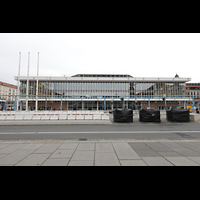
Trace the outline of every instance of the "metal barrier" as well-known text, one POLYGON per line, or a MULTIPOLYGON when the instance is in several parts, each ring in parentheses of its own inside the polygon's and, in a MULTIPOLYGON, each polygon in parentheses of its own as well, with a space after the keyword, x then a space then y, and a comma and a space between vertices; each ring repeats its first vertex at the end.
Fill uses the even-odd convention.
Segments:
POLYGON ((109 113, 105 113, 101 111, 56 111, 41 111, 37 112, 31 111, 5 111, 0 113, 0 121, 15 120, 15 121, 22 120, 108 120, 109 118, 109 113))

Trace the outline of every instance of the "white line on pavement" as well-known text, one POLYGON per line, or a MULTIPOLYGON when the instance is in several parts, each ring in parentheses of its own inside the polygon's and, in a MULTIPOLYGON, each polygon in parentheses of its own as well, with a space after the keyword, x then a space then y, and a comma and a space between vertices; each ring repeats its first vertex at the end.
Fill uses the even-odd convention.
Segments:
POLYGON ((97 131, 99 132, 92 131, 80 132, 82 131, 74 132, 49 132, 51 131, 47 132, 4 132, 0 133, 1 134, 67 134, 67 133, 71 134, 75 133, 73 134, 81 133, 79 134, 89 133, 93 134, 98 133, 114 133, 112 134, 119 133, 178 133, 176 132, 181 133, 200 133, 200 131, 181 131, 177 130, 169 131, 165 131, 159 130, 161 131, 97 131))

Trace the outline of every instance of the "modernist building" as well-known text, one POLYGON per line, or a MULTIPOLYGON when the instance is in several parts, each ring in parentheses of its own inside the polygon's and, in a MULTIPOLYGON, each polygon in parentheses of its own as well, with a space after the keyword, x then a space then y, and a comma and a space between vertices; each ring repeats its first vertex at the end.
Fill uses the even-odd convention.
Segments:
POLYGON ((17 86, 15 85, 0 81, 0 110, 13 110, 14 108, 14 103, 15 97, 11 95, 16 95, 17 93, 17 86))
POLYGON ((132 77, 131 75, 123 74, 78 74, 70 77, 34 76, 16 76, 15 79, 20 82, 20 95, 17 100, 20 109, 37 110, 110 110, 116 108, 122 108, 122 97, 124 102, 123 107, 129 109, 139 109, 149 107, 159 109, 165 109, 165 102, 162 101, 164 96, 166 100, 166 104, 168 108, 181 106, 182 107, 186 107, 185 102, 191 101, 191 96, 186 94, 185 83, 191 80, 190 78, 181 78, 177 76, 172 78, 166 77, 152 77, 148 78, 144 77, 132 77), (26 87, 28 82, 28 88, 26 87))

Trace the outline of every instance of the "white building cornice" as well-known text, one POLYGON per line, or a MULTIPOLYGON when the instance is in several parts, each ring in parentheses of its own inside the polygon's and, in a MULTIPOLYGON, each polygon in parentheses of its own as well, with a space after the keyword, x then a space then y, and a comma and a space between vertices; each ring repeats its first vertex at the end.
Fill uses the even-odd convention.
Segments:
MULTIPOLYGON (((29 81, 34 80, 36 81, 38 77, 39 82, 40 81, 64 81, 68 82, 72 81, 77 82, 85 81, 106 82, 186 82, 191 81, 191 78, 185 77, 180 78, 162 77, 68 77, 62 76, 64 77, 46 76, 28 76, 30 77, 24 76, 20 76, 19 79, 21 81, 26 81, 28 77, 29 81)), ((18 80, 18 76, 15 76, 14 79, 17 80, 18 80)))

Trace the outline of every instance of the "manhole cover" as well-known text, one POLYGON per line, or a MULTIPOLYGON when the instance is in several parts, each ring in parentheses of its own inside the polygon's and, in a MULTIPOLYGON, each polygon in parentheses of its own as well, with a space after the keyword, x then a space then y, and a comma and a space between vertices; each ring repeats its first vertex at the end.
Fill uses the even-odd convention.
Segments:
POLYGON ((79 138, 79 141, 86 141, 88 139, 84 138, 79 138))

